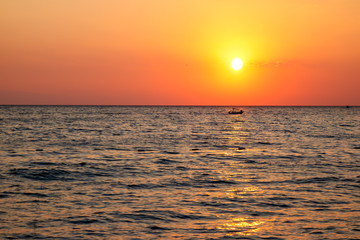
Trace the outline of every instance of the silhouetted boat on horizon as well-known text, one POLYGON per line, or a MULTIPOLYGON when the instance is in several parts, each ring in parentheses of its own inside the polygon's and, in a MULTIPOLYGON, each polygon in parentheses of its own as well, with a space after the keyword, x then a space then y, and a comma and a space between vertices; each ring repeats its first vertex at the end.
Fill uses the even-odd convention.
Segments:
POLYGON ((229 114, 241 114, 245 111, 237 109, 236 109, 234 108, 227 113, 229 114))

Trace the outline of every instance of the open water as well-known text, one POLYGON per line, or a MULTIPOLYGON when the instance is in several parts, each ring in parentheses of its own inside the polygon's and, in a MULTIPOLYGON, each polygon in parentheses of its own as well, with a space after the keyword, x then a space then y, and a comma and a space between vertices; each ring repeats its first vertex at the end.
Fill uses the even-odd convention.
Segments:
POLYGON ((360 239, 360 107, 244 107, 242 115, 226 115, 230 107, 176 107, 34 106, 0 106, 0 239, 360 239))

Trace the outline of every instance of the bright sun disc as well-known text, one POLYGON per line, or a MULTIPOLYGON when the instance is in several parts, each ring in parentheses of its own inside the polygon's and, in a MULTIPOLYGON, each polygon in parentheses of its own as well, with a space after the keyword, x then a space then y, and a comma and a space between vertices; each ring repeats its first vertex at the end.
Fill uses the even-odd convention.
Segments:
POLYGON ((240 70, 242 68, 243 64, 242 60, 238 58, 234 58, 231 63, 232 68, 235 70, 240 70))

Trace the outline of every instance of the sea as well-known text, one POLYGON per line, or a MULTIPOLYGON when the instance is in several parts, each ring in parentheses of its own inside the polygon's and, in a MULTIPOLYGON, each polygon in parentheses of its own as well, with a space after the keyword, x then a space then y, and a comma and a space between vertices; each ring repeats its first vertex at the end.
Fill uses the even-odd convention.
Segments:
POLYGON ((0 106, 0 239, 272 239, 360 239, 360 107, 237 107, 245 113, 231 115, 227 113, 233 107, 219 106, 0 106))

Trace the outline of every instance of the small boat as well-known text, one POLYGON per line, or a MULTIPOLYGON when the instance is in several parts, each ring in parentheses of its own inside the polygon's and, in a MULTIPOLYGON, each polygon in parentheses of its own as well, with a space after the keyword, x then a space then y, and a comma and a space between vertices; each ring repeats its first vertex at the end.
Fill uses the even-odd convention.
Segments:
POLYGON ((241 110, 233 108, 233 109, 228 112, 228 114, 242 114, 243 112, 243 110, 241 110))

